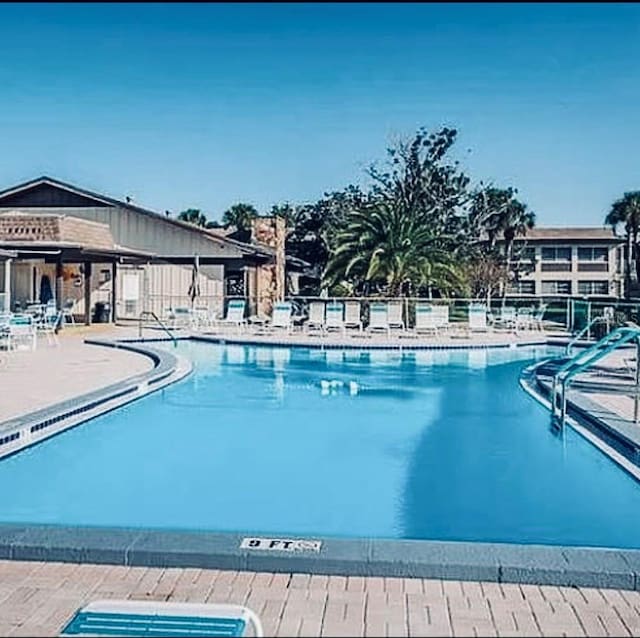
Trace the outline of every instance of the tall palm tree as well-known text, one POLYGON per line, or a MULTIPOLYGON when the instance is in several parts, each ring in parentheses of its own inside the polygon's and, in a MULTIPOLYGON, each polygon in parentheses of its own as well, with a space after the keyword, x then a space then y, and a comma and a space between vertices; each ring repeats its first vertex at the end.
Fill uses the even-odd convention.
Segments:
POLYGON ((207 224, 207 219, 205 215, 198 209, 189 208, 189 209, 183 211, 178 214, 178 219, 204 228, 207 224))
MULTIPOLYGON (((625 273, 625 293, 628 298, 630 296, 634 254, 638 252, 638 239, 640 235, 640 191, 633 191, 624 193, 622 198, 614 202, 605 220, 605 222, 615 230, 622 226, 624 230, 626 238, 625 273)), ((636 259, 636 278, 640 281, 640 260, 636 259)))
POLYGON ((252 220, 258 216, 258 212, 253 205, 245 203, 239 203, 233 205, 223 213, 222 221, 225 226, 235 226, 238 231, 250 231, 252 220))
POLYGON ((357 287, 365 291, 381 290, 395 297, 408 288, 436 288, 445 293, 464 288, 464 277, 452 254, 438 246, 429 227, 419 217, 411 216, 389 205, 377 204, 347 214, 346 225, 336 234, 335 246, 324 274, 325 285, 332 286, 345 280, 355 282, 357 287))

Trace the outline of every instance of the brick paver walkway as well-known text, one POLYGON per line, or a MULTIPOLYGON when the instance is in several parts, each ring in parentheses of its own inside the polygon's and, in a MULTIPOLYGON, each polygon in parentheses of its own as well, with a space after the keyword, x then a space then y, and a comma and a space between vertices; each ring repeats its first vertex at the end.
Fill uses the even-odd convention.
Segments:
POLYGON ((190 569, 170 569, 79 564, 0 561, 0 635, 25 636, 56 635, 81 604, 100 598, 202 602, 226 602, 247 605, 260 615, 267 636, 622 636, 640 635, 640 592, 527 585, 389 578, 336 577, 190 569))

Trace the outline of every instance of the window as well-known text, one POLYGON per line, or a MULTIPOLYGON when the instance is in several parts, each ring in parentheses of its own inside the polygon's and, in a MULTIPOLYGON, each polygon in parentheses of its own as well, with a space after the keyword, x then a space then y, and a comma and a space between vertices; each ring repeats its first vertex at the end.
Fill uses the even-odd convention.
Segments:
POLYGON ((508 291, 510 294, 535 295, 535 281, 519 281, 515 282, 510 282, 508 291))
POLYGON ((578 249, 578 261, 585 262, 608 262, 609 256, 609 250, 605 247, 582 247, 578 249))
POLYGON ((551 246, 549 247, 543 247, 541 250, 541 257, 542 261, 571 261, 571 247, 561 247, 551 246))
POLYGON ((554 295, 556 294, 561 295, 567 295, 571 294, 571 281, 541 281, 541 294, 554 295))
POLYGON ((102 269, 100 270, 99 279, 99 283, 102 284, 109 282, 111 279, 111 274, 110 270, 106 269, 102 269))
POLYGON ((603 281, 578 281, 578 295, 602 295, 604 296, 609 295, 609 282, 605 280, 603 281))

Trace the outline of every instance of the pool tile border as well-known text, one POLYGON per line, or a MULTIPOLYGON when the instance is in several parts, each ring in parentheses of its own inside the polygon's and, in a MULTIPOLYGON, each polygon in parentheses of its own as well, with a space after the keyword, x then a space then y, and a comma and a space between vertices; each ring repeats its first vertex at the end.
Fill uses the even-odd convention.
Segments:
POLYGON ((161 349, 109 340, 87 339, 85 344, 124 349, 148 357, 153 361, 154 367, 148 371, 84 394, 14 418, 0 422, 0 460, 98 416, 144 396, 186 376, 191 370, 191 364, 185 359, 161 349))
POLYGON ((406 577, 547 585, 592 587, 640 590, 640 550, 626 550, 514 544, 409 540, 351 539, 323 538, 320 552, 269 552, 239 548, 243 535, 233 534, 41 525, 0 524, 0 558, 24 561, 82 562, 128 566, 199 568, 355 576, 406 577))

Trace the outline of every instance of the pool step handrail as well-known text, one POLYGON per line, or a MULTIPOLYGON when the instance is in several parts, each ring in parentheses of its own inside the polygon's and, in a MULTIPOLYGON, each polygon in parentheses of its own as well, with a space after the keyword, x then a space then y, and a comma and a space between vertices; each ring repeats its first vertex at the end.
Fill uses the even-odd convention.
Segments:
POLYGON ((590 334, 591 329, 598 323, 610 323, 610 318, 603 316, 596 316, 589 321, 577 335, 575 335, 567 345, 566 350, 566 356, 572 356, 572 351, 575 344, 582 339, 583 336, 588 333, 590 334))
POLYGON ((143 320, 145 317, 149 317, 153 318, 160 327, 171 339, 175 348, 179 344, 177 339, 173 333, 160 319, 153 311, 144 311, 140 313, 139 320, 139 338, 142 338, 143 320))
MULTIPOLYGON (((553 418, 562 427, 566 419, 567 405, 567 388, 574 377, 621 346, 626 345, 635 341, 637 348, 640 354, 640 326, 634 325, 627 325, 615 329, 606 335, 596 343, 576 355, 559 368, 553 379, 551 408, 553 418), (558 407, 558 398, 560 398, 560 404, 558 407)), ((636 368, 636 406, 634 412, 634 421, 638 419, 638 387, 640 380, 638 373, 638 362, 636 368)))

